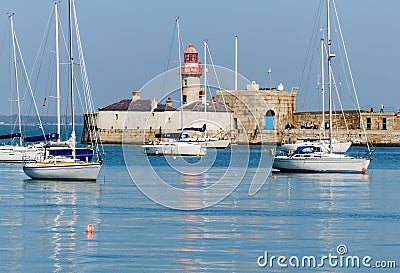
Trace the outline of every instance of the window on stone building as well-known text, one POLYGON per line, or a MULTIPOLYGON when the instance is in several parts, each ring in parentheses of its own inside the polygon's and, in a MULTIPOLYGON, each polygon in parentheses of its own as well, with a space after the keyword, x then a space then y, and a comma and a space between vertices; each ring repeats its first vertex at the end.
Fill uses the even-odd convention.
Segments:
POLYGON ((238 122, 237 118, 234 118, 234 129, 238 129, 238 122))
POLYGON ((388 118, 384 117, 382 119, 382 130, 387 130, 387 119, 388 118))
POLYGON ((371 117, 367 117, 366 120, 366 128, 367 130, 371 130, 372 120, 371 122, 371 117))

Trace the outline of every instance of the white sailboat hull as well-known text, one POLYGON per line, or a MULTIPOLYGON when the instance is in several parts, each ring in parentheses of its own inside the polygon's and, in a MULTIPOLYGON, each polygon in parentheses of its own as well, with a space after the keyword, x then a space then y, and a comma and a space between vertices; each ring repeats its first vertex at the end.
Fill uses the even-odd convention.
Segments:
POLYGON ((185 142, 202 145, 203 144, 208 148, 225 148, 229 146, 231 142, 229 141, 231 140, 221 139, 198 139, 194 140, 188 139, 184 139, 179 141, 184 142, 185 142))
POLYGON ((356 158, 343 155, 338 155, 340 156, 301 157, 276 156, 272 167, 281 171, 302 172, 317 172, 352 173, 365 173, 370 163, 370 159, 360 158, 356 158))
POLYGON ((64 180, 85 181, 96 180, 103 164, 96 162, 41 162, 39 163, 29 163, 23 166, 23 170, 27 176, 33 179, 58 180, 64 180))
POLYGON ((4 146, 0 146, 0 162, 7 163, 15 163, 34 162, 42 160, 44 156, 44 150, 43 148, 33 147, 15 146, 9 145, 2 145, 4 146))
POLYGON ((206 146, 198 144, 175 141, 173 142, 162 142, 159 144, 151 144, 142 146, 144 153, 148 155, 153 155, 176 156, 204 156, 206 153, 206 146))
POLYGON ((210 140, 205 142, 206 146, 212 148, 225 148, 229 146, 230 144, 230 140, 223 139, 220 139, 216 140, 210 140))

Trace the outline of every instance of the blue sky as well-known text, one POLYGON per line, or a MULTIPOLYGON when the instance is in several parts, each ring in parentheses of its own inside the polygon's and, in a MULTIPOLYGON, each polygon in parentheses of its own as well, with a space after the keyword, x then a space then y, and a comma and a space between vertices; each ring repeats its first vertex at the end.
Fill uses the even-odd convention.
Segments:
MULTIPOLYGON (((202 41, 207 38, 215 64, 234 69, 234 36, 239 35, 239 72, 250 80, 254 80, 262 86, 268 86, 267 69, 272 68, 272 81, 275 86, 282 82, 289 91, 294 86, 300 86, 299 96, 302 101, 298 104, 299 111, 314 107, 316 75, 310 75, 309 83, 306 83, 306 75, 302 77, 307 58, 308 49, 321 0, 278 0, 220 1, 186 1, 76 0, 76 3, 86 60, 96 108, 103 106, 123 98, 130 98, 132 90, 141 88, 146 82, 165 70, 171 46, 175 17, 179 15, 183 42, 186 46, 191 40, 198 50, 202 52, 202 41)), ((397 64, 400 62, 399 37, 397 13, 400 9, 400 0, 354 0, 350 1, 336 0, 361 106, 384 104, 389 108, 399 109, 397 75, 400 71, 397 64)), ((32 68, 40 42, 53 6, 53 1, 21 0, 2 0, 0 6, 0 37, 2 42, 8 30, 7 12, 15 12, 14 23, 28 70, 32 68)), ((9 76, 0 77, 0 86, 3 94, 9 94, 9 76)), ((6 99, 0 101, 1 114, 10 114, 10 102, 6 99)), ((0 60, 6 63, 9 52, 1 52, 0 60)), ((40 91, 44 86, 37 86, 38 104, 42 102, 40 91)), ((8 73, 7 67, 0 70, 0 75, 8 73)), ((62 10, 67 6, 67 2, 61 0, 62 10)), ((172 53, 172 58, 176 58, 176 53, 172 53)))

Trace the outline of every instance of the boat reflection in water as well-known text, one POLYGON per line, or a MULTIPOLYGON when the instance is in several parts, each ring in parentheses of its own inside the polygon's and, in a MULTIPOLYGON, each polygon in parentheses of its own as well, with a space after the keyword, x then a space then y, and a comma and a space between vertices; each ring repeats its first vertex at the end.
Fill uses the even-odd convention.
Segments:
POLYGON ((332 252, 332 247, 338 244, 338 233, 344 236, 347 234, 352 234, 351 240, 367 240, 370 235, 367 231, 369 227, 362 228, 356 231, 353 229, 354 225, 358 226, 357 221, 363 217, 363 211, 367 212, 374 208, 371 202, 370 176, 363 174, 351 174, 311 173, 278 173, 273 183, 286 187, 286 191, 280 188, 281 191, 287 193, 280 198, 286 201, 285 207, 289 207, 293 213, 289 219, 292 221, 297 217, 304 217, 308 219, 309 227, 305 230, 303 225, 298 225, 294 222, 286 222, 285 225, 289 225, 293 236, 292 240, 298 240, 298 238, 311 238, 316 241, 311 243, 314 249, 309 250, 307 253, 327 253, 332 252))
POLYGON ((83 270, 82 265, 85 264, 82 255, 76 255, 80 252, 93 255, 97 253, 96 243, 86 237, 85 230, 87 223, 91 223, 95 226, 99 225, 101 221, 98 211, 98 200, 100 196, 101 188, 99 184, 90 182, 52 181, 48 181, 28 179, 24 181, 24 200, 37 199, 32 202, 42 207, 43 212, 40 218, 32 221, 40 221, 34 226, 41 226, 46 229, 50 238, 43 240, 49 246, 41 248, 50 251, 47 255, 53 262, 54 266, 54 272, 62 271, 75 272, 83 270))
MULTIPOLYGON (((180 224, 177 231, 177 238, 180 242, 181 247, 178 250, 177 262, 180 264, 180 270, 185 272, 192 271, 206 271, 211 268, 224 268, 229 272, 237 271, 235 259, 237 253, 231 250, 238 246, 233 244, 231 249, 221 249, 220 245, 221 241, 232 240, 236 241, 240 236, 238 232, 238 216, 234 214, 226 215, 221 215, 219 212, 215 214, 212 213, 213 207, 205 210, 197 210, 208 203, 209 195, 210 192, 198 190, 199 189, 209 187, 212 180, 207 173, 200 175, 182 175, 180 182, 184 190, 182 198, 182 204, 189 210, 193 209, 193 211, 188 211, 181 215, 180 224)), ((235 205, 228 202, 229 209, 234 209, 235 205)))

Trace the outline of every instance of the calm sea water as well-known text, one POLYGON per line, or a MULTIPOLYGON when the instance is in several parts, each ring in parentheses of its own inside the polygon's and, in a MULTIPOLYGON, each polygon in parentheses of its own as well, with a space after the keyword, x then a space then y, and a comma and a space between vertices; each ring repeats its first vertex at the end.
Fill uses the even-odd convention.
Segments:
MULTIPOLYGON (((257 147, 235 147, 207 155, 213 163, 211 167, 204 169, 199 159, 187 159, 191 173, 180 170, 180 158, 151 158, 150 162, 159 177, 175 188, 185 190, 183 194, 170 197, 166 191, 153 188, 152 177, 147 168, 149 161, 137 145, 123 149, 119 146, 105 146, 106 162, 96 183, 35 181, 29 179, 24 175, 21 165, 0 164, 0 272, 7 272, 181 272, 313 272, 365 272, 366 269, 354 269, 325 266, 321 268, 284 268, 277 265, 260 267, 256 260, 267 251, 270 256, 302 257, 312 255, 318 257, 331 253, 337 255, 337 245, 346 245, 348 251, 346 255, 371 256, 374 261, 396 261, 400 267, 400 198, 400 148, 376 148, 373 161, 367 175, 289 174, 278 173, 275 177, 270 175, 260 191, 249 197, 249 188, 258 165, 258 158, 268 150, 257 147), (157 201, 193 209, 213 202, 213 191, 207 191, 208 187, 217 182, 228 166, 233 161, 232 157, 250 160, 243 180, 229 196, 213 206, 196 210, 179 210, 166 207, 151 200, 143 192, 159 191, 157 201), (84 232, 88 223, 94 224, 95 232, 93 236, 89 236, 84 232), (138 185, 148 178, 148 188, 138 185), (129 173, 124 160, 124 151, 128 163, 129 173)), ((226 175, 234 181, 241 175, 239 166, 233 166, 226 175)), ((377 272, 397 272, 398 269, 381 269, 377 272)), ((230 185, 222 184, 222 188, 230 191, 230 185)), ((362 151, 358 148, 352 148, 353 152, 362 151)))

